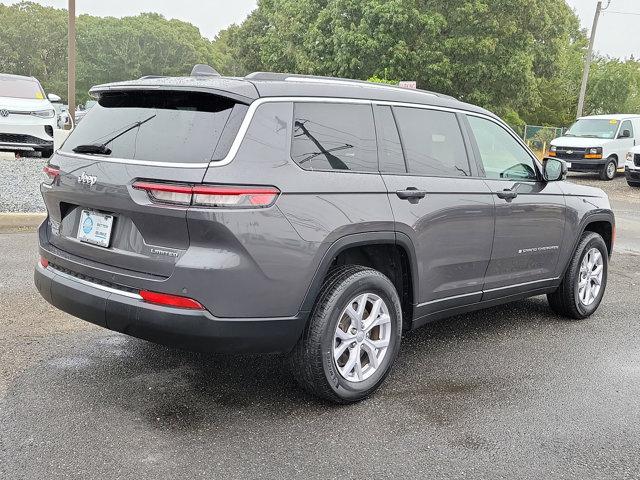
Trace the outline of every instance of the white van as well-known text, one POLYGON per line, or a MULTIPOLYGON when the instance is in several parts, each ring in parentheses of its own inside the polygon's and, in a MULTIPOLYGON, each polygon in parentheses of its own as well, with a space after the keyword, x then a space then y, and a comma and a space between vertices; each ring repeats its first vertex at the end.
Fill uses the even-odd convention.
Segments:
POLYGON ((549 156, 556 157, 567 161, 570 165, 569 170, 580 172, 599 172, 601 180, 611 180, 615 177, 617 169, 623 167, 628 153, 636 144, 640 144, 640 115, 632 115, 616 114, 614 115, 600 115, 581 117, 567 130, 563 136, 552 140, 549 156))

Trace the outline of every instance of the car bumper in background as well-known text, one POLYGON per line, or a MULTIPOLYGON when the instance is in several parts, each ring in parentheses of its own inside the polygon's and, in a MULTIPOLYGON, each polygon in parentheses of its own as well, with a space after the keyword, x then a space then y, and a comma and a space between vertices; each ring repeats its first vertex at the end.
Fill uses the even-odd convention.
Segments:
POLYGON ((135 292, 121 291, 68 275, 49 266, 45 268, 38 263, 35 272, 35 283, 40 293, 50 304, 76 317, 106 328, 156 343, 190 350, 223 353, 274 353, 291 351, 301 334, 305 323, 303 317, 242 319, 216 318, 206 311, 175 308, 146 303, 135 292))
POLYGON ((39 151, 52 149, 54 145, 54 137, 53 139, 54 126, 52 122, 48 122, 44 121, 34 124, 22 124, 0 123, 0 150, 17 151, 39 151))
POLYGON ((587 172, 598 171, 602 169, 607 162, 607 159, 568 159, 557 157, 563 160, 569 164, 569 170, 579 172, 587 172))
POLYGON ((640 168, 631 168, 627 165, 625 168, 625 176, 628 181, 636 182, 640 182, 640 168))

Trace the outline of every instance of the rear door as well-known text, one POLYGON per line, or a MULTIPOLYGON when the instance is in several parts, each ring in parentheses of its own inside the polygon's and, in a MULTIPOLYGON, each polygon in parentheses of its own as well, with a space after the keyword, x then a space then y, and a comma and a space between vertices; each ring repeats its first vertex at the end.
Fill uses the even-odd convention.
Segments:
POLYGON ((225 154, 247 109, 246 105, 226 97, 201 92, 154 90, 105 92, 72 133, 58 153, 50 160, 50 164, 59 167, 60 175, 51 184, 43 184, 43 194, 49 214, 48 242, 72 257, 80 257, 87 266, 93 262, 147 275, 166 277, 171 274, 177 261, 190 244, 186 217, 187 207, 183 205, 157 205, 152 202, 147 192, 132 188, 135 181, 151 180, 158 182, 200 183, 211 160, 225 154), (106 145, 111 152, 107 155, 77 153, 79 145, 106 145), (96 224, 102 225, 102 242, 98 244, 88 241, 96 224))
POLYGON ((514 294, 550 284, 559 275, 558 264, 565 225, 565 200, 558 182, 544 182, 534 159, 527 149, 519 142, 513 134, 497 122, 483 117, 468 115, 467 119, 470 129, 476 156, 480 160, 479 167, 484 170, 485 181, 494 196, 495 206, 495 232, 491 257, 485 280, 485 300, 514 294))
POLYGON ((492 194, 469 159, 466 143, 457 113, 421 108, 377 106, 375 111, 380 147, 380 168, 386 185, 396 224, 396 230, 408 236, 413 243, 418 263, 419 297, 415 299, 417 317, 456 306, 477 302, 481 299, 485 273, 490 260, 494 226, 492 194))

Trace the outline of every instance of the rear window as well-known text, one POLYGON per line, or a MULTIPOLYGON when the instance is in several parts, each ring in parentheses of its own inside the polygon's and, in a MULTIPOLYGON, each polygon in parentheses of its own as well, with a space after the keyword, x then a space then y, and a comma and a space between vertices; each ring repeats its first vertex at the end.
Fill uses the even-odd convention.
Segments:
POLYGON ((377 147, 371 105, 360 105, 333 103, 295 103, 294 119, 291 155, 294 161, 303 168, 309 170, 334 170, 364 172, 377 172, 377 147))
POLYGON ((25 99, 44 99, 45 95, 41 85, 35 79, 7 77, 0 76, 0 97, 5 97, 25 99))
POLYGON ((123 91, 103 93, 97 104, 90 109, 64 144, 61 151, 70 152, 79 145, 103 144, 118 135, 123 134, 107 144, 112 151, 110 157, 159 162, 178 163, 203 163, 222 158, 226 155, 231 143, 228 138, 234 137, 241 123, 230 119, 244 118, 247 107, 227 98, 207 93, 164 91, 123 91), (136 128, 136 122, 145 122, 136 128))

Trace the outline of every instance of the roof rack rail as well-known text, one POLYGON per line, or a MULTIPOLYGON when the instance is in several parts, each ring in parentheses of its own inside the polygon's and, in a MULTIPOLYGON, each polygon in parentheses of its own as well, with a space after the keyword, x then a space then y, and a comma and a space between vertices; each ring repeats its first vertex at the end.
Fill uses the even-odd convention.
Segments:
POLYGON ((147 75, 140 77, 139 80, 151 79, 162 78, 166 78, 166 76, 162 75, 147 75))
MULTIPOLYGON (((393 85, 370 82, 362 80, 348 79, 335 77, 295 74, 267 72, 253 72, 244 78, 248 80, 277 81, 293 81, 315 83, 325 83, 349 85, 360 85, 374 88, 389 89, 397 89, 408 90, 403 87, 393 85)), ((422 93, 455 100, 455 98, 448 95, 438 93, 425 90, 415 90, 422 93)))
POLYGON ((211 76, 220 77, 221 75, 212 67, 208 65, 204 64, 198 64, 193 67, 191 72, 191 76, 211 76))

